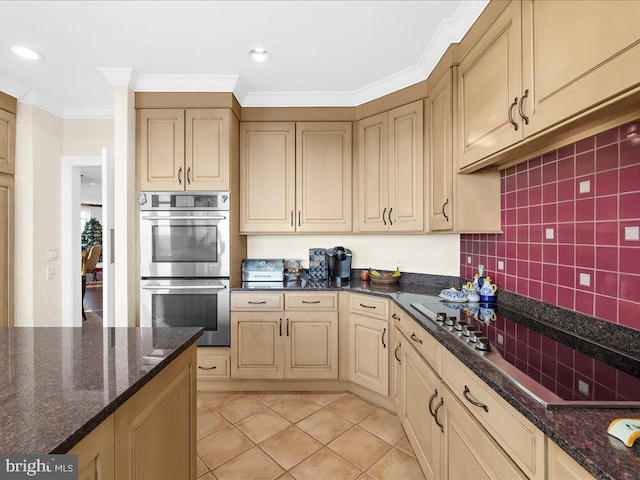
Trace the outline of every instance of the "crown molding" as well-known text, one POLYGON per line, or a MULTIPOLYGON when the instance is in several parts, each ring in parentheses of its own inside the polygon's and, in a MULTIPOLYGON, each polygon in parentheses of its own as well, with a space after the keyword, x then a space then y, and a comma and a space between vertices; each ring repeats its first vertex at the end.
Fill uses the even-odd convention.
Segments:
POLYGON ((134 91, 143 92, 233 92, 239 80, 239 75, 235 74, 221 75, 167 75, 141 74, 137 76, 134 91))
POLYGON ((136 77, 132 68, 124 67, 126 68, 106 68, 98 67, 97 70, 101 72, 110 83, 115 87, 119 87, 124 86, 132 88, 135 81, 136 77))

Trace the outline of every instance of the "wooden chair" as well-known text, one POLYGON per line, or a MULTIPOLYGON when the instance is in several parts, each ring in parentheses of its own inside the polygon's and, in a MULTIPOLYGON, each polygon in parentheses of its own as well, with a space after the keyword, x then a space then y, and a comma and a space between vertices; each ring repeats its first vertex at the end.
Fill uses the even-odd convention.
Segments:
POLYGON ((86 252, 82 252, 82 311, 83 319, 86 320, 86 316, 84 308, 84 297, 86 289, 86 275, 91 272, 94 276, 94 281, 96 278, 96 267, 101 253, 102 247, 101 245, 94 245, 86 252))

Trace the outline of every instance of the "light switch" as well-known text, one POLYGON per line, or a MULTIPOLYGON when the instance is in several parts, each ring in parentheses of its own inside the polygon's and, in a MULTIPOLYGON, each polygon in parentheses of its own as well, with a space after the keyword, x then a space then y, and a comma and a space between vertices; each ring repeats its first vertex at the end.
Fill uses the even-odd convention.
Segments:
POLYGON ((57 257, 57 249, 52 249, 48 250, 48 260, 55 260, 57 257))
POLYGON ((554 239, 554 229, 552 228, 547 228, 545 231, 545 235, 546 239, 554 239))
POLYGON ((497 266, 498 270, 504 270, 504 262, 500 260, 500 261, 497 262, 497 266))
POLYGON ((640 228, 636 226, 634 227, 625 227, 625 240, 630 241, 636 241, 640 240, 640 228))
POLYGON ((579 183, 579 193, 589 193, 590 191, 590 180, 586 180, 579 183))
POLYGON ((590 286, 591 282, 591 275, 587 273, 580 273, 579 278, 579 284, 585 286, 590 286))
POLYGON ((51 266, 46 268, 46 278, 49 279, 53 279, 55 274, 55 267, 51 266))

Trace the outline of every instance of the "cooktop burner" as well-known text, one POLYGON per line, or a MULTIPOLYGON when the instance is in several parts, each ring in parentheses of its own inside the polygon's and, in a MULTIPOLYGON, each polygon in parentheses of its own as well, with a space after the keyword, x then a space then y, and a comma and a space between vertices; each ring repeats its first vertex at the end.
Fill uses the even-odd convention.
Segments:
POLYGON ((503 308, 495 309, 489 305, 457 304, 436 301, 432 303, 411 303, 413 307, 503 372, 516 384, 546 406, 616 407, 621 408, 640 407, 640 378, 621 370, 636 372, 638 361, 621 356, 621 364, 613 366, 598 359, 605 348, 573 336, 503 308))

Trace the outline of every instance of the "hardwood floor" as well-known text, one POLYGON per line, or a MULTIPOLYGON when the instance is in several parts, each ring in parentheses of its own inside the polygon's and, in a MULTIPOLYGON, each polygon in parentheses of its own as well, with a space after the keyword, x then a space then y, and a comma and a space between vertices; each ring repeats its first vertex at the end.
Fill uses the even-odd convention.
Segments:
POLYGON ((93 311, 97 316, 102 317, 103 307, 103 295, 102 280, 97 282, 87 282, 84 300, 85 309, 93 311))

